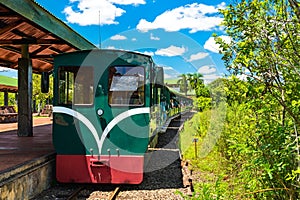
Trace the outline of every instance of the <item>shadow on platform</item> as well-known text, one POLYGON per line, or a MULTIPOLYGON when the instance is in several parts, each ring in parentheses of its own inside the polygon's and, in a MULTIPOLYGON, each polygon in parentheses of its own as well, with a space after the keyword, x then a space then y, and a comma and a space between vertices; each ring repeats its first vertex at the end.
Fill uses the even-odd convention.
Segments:
POLYGON ((1 123, 0 126, 0 174, 6 172, 12 168, 16 168, 24 163, 51 153, 54 153, 54 148, 52 144, 52 122, 50 118, 33 118, 33 137, 17 137, 17 123, 1 123))

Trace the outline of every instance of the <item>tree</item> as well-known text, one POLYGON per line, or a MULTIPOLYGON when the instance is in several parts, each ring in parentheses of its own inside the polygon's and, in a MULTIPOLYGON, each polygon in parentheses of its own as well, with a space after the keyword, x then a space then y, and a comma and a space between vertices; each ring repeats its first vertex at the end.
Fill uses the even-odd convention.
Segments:
POLYGON ((188 83, 187 76, 186 74, 181 74, 179 77, 179 81, 178 79, 177 84, 181 85, 180 86, 180 92, 182 92, 187 96, 188 87, 188 83))
MULTIPOLYGON (((244 107, 237 106, 239 110, 232 110, 233 114, 242 110, 252 114, 249 116, 255 123, 255 132, 252 136, 254 141, 248 141, 243 144, 251 156, 248 166, 249 173, 256 177, 262 190, 268 188, 273 192, 264 193, 260 194, 260 198, 275 199, 299 199, 300 161, 299 139, 300 113, 300 53, 299 55, 300 42, 299 3, 292 0, 242 0, 235 5, 230 5, 225 9, 220 11, 224 17, 223 25, 227 34, 231 39, 231 43, 226 43, 219 37, 215 38, 220 47, 226 67, 234 74, 247 76, 247 84, 238 86, 246 86, 244 96, 247 102, 244 107), (293 177, 287 180, 288 176, 293 177), (257 167, 255 170, 253 166, 257 167)), ((244 101, 241 97, 231 99, 235 101, 238 99, 244 101)), ((236 149, 241 148, 241 144, 236 144, 236 149)), ((233 127, 238 127, 235 123, 233 127)), ((235 137, 229 137, 231 140, 235 137)))
POLYGON ((300 55, 298 51, 300 47, 300 28, 296 14, 294 13, 286 0, 280 1, 254 0, 249 1, 243 1, 235 6, 230 5, 227 9, 223 10, 224 20, 223 24, 227 33, 232 39, 231 43, 227 44, 220 38, 216 37, 217 42, 221 45, 221 52, 227 68, 235 74, 243 74, 247 76, 249 80, 259 82, 264 84, 267 91, 271 93, 295 121, 298 127, 300 126, 300 117, 299 112, 300 98, 300 55), (296 105, 298 109, 294 109, 296 105))
POLYGON ((203 79, 203 75, 199 73, 189 74, 191 73, 187 74, 187 80, 192 90, 193 89, 194 89, 196 94, 196 97, 201 97, 210 98, 210 94, 209 89, 204 83, 203 79))
POLYGON ((194 74, 188 73, 187 76, 187 80, 188 80, 190 85, 192 89, 196 90, 199 86, 204 84, 202 77, 203 79, 203 75, 199 73, 192 73, 194 74))
POLYGON ((53 79, 50 75, 50 80, 49 78, 50 84, 50 88, 48 93, 42 93, 41 90, 41 75, 37 74, 33 74, 33 91, 32 93, 33 97, 33 101, 34 101, 41 106, 43 106, 47 103, 45 102, 48 101, 52 99, 53 97, 53 79))

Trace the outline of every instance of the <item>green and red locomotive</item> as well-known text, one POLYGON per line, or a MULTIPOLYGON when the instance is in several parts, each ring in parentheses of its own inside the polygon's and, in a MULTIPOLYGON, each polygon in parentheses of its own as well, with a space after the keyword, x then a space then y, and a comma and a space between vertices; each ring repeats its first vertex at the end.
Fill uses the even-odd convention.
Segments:
POLYGON ((56 159, 56 177, 59 182, 93 183, 138 184, 143 181, 144 155, 149 145, 155 145, 158 133, 168 118, 178 114, 185 105, 192 105, 192 100, 181 95, 177 95, 164 86, 163 69, 155 64, 150 56, 134 52, 115 50, 85 50, 76 52, 61 54, 54 58, 54 89, 53 112, 53 143, 57 154, 56 159), (171 106, 172 101, 176 102, 177 106, 171 106))

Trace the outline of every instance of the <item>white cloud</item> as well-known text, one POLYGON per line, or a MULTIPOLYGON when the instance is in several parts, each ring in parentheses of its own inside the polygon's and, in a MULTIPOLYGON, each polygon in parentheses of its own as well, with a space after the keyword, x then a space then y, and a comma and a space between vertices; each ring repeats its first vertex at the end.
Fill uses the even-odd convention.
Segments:
POLYGON ((172 79, 176 78, 181 74, 172 67, 170 66, 162 66, 164 70, 164 78, 167 79, 172 79))
POLYGON ((106 49, 116 49, 116 47, 112 46, 107 46, 106 49))
POLYGON ((151 56, 154 56, 154 53, 150 51, 147 51, 143 52, 140 53, 144 54, 151 56))
POLYGON ((137 25, 137 29, 141 31, 146 32, 150 30, 157 29, 161 28, 167 31, 178 31, 182 29, 190 29, 190 33, 194 33, 200 31, 208 31, 216 29, 217 26, 219 26, 223 19, 218 15, 218 9, 224 7, 225 3, 224 2, 216 6, 211 6, 203 4, 194 3, 179 7, 172 10, 168 10, 156 17, 154 21, 150 22, 145 19, 141 19, 137 25))
POLYGON ((203 74, 210 74, 216 72, 216 68, 213 66, 206 65, 204 66, 203 66, 198 69, 198 73, 203 74))
POLYGON ((63 11, 66 15, 67 22, 72 23, 78 24, 82 26, 93 25, 98 25, 100 20, 100 24, 119 24, 114 20, 124 14, 126 11, 116 6, 119 5, 132 5, 136 6, 140 4, 146 4, 145 0, 88 0, 70 0, 71 6, 67 6, 63 11))
POLYGON ((211 82, 219 78, 221 78, 221 76, 216 74, 210 74, 208 75, 203 75, 203 79, 206 84, 211 82))
POLYGON ((9 68, 1 67, 0 68, 0 72, 5 72, 11 70, 9 68))
POLYGON ((174 70, 174 68, 169 66, 163 66, 163 69, 166 70, 174 70))
POLYGON ((134 4, 132 5, 144 4, 146 3, 145 0, 110 0, 108 1, 114 4, 125 5, 129 5, 134 4))
POLYGON ((225 9, 226 7, 226 3, 224 2, 220 3, 222 4, 217 5, 218 9, 225 9))
POLYGON ((192 54, 188 60, 188 62, 191 62, 196 60, 200 60, 208 56, 209 54, 204 52, 200 52, 196 54, 192 54))
POLYGON ((170 57, 175 56, 179 56, 186 52, 186 49, 182 46, 183 47, 179 47, 172 45, 170 47, 162 49, 157 50, 155 53, 155 55, 166 56, 170 57))
POLYGON ((160 40, 160 38, 159 37, 155 37, 152 32, 150 35, 150 39, 153 40, 160 40))
POLYGON ((130 40, 134 41, 137 41, 137 38, 133 38, 130 40))
POLYGON ((128 38, 122 35, 118 35, 120 34, 116 35, 115 35, 110 38, 112 40, 125 40, 128 38))
POLYGON ((0 66, 0 75, 8 76, 9 77, 13 78, 17 78, 18 71, 14 69, 3 67, 0 66))
MULTIPOLYGON (((211 37, 205 42, 204 47, 204 48, 210 51, 215 53, 219 53, 220 48, 218 44, 217 45, 214 39, 214 37, 211 37)), ((230 43, 231 39, 229 36, 221 35, 223 36, 218 36, 227 43, 230 43)))

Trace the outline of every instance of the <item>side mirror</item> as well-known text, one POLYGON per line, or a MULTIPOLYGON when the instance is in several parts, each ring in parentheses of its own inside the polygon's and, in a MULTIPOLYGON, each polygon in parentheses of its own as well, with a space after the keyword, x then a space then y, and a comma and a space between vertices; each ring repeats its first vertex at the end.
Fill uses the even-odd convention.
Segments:
POLYGON ((49 73, 47 72, 42 72, 41 77, 41 92, 44 93, 48 93, 49 91, 49 73))
POLYGON ((155 82, 158 87, 163 87, 164 85, 164 74, 163 67, 157 67, 156 70, 156 78, 155 82))

